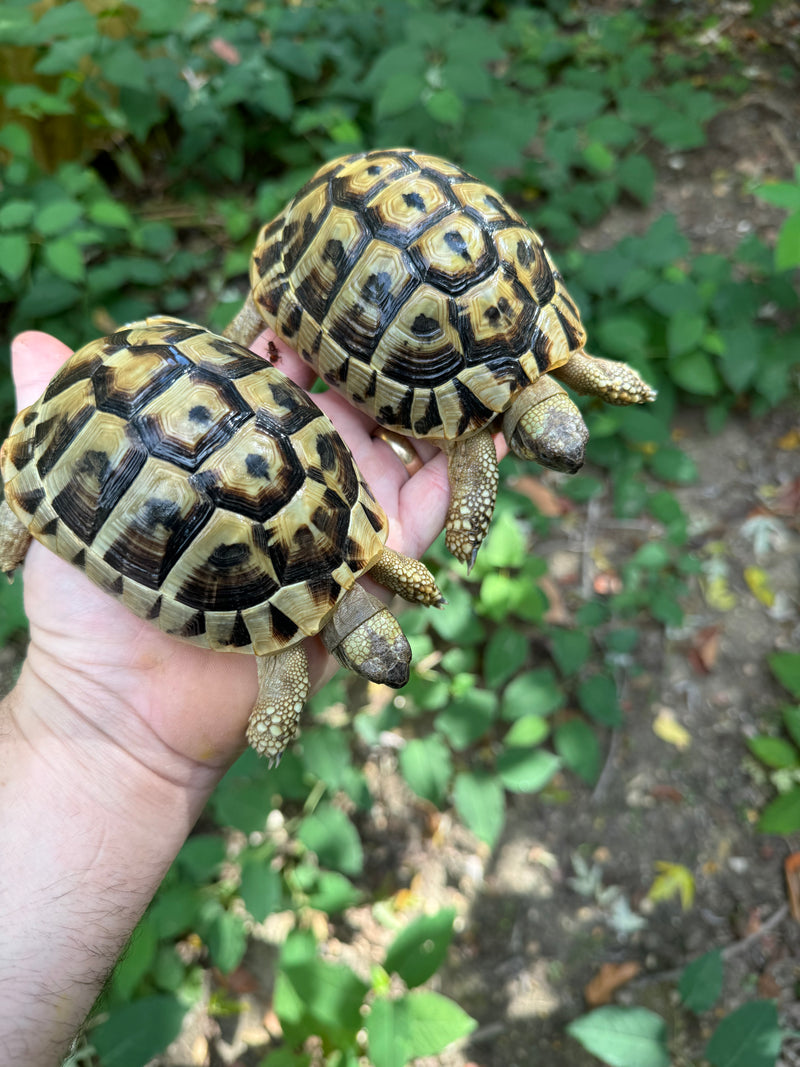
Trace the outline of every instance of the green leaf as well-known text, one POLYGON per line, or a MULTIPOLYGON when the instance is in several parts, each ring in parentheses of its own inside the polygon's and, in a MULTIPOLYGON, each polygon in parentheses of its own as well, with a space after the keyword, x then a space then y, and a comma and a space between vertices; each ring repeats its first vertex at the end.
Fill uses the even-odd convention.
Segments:
POLYGON ((309 906, 330 914, 336 914, 360 902, 363 894, 346 878, 337 872, 327 872, 320 872, 316 884, 316 888, 309 893, 309 906))
POLYGON ((214 881, 226 856, 226 844, 221 834, 197 834, 190 837, 184 844, 178 854, 175 862, 183 873, 196 883, 209 883, 214 881))
POLYGON ((617 169, 616 175, 620 186, 646 206, 652 201, 655 185, 655 171, 648 158, 643 155, 630 155, 622 161, 617 169))
POLYGON ((794 184, 786 182, 774 182, 759 186, 753 190, 755 195, 760 199, 793 212, 800 211, 800 184, 794 184))
POLYGON ((28 265, 30 254, 30 247, 27 238, 21 234, 0 234, 0 271, 11 282, 17 281, 24 273, 28 265))
POLYGON ((421 985, 436 972, 444 960, 453 935, 453 923, 456 910, 448 907, 431 916, 423 916, 410 923, 395 939, 388 949, 383 966, 388 973, 396 972, 409 988, 421 985))
POLYGON ((355 1036, 362 1024, 361 1008, 368 988, 348 967, 323 961, 308 953, 315 953, 314 941, 309 942, 294 934, 285 944, 281 956, 279 973, 276 981, 273 1004, 283 1027, 285 1038, 290 1045, 302 1045, 311 1033, 318 1035, 332 1048, 342 1051, 355 1045, 355 1036))
POLYGON ((525 561, 527 553, 527 541, 525 533, 521 525, 509 510, 502 510, 495 514, 486 539, 481 548, 480 563, 483 568, 516 568, 522 566, 525 561))
POLYGON ((778 1022, 776 1004, 772 1001, 761 1000, 746 1003, 721 1020, 708 1043, 705 1052, 706 1058, 715 1067, 774 1067, 781 1049, 783 1035, 778 1022))
POLYGON ((500 686, 517 672, 527 658, 529 647, 529 643, 524 634, 516 627, 501 625, 493 631, 484 651, 483 668, 484 680, 487 687, 495 688, 500 686))
POLYGON ((174 938, 182 935, 193 928, 197 920, 202 900, 199 889, 180 881, 177 885, 160 889, 152 905, 148 914, 160 938, 174 938))
POLYGON ((705 333, 707 325, 705 316, 701 314, 686 313, 676 315, 670 318, 667 327, 667 347, 671 357, 676 357, 692 351, 698 346, 705 333))
POLYGON ((567 1025, 567 1032, 588 1051, 612 1067, 670 1067, 670 1058, 666 1045, 666 1025, 661 1017, 644 1008, 626 1008, 611 1006, 597 1009, 567 1025))
POLYGON ((283 900, 282 881, 279 873, 270 866, 268 859, 260 857, 254 857, 246 860, 242 865, 239 893, 248 912, 256 922, 262 922, 269 915, 281 909, 283 900))
POLYGON ((300 825, 297 836, 304 845, 316 854, 322 865, 347 874, 359 874, 363 868, 363 850, 357 830, 349 818, 342 810, 327 803, 320 803, 312 815, 306 817, 300 825))
POLYGON ((690 393, 702 396, 714 396, 721 390, 720 378, 712 360, 705 352, 696 350, 671 358, 669 365, 669 372, 670 376, 676 384, 690 393))
POLYGON ((461 99, 450 89, 442 89, 434 92, 426 99, 424 105, 427 112, 435 121, 452 126, 457 126, 461 121, 464 115, 464 105, 461 99))
POLYGON ((503 740, 505 747, 530 748, 540 744, 548 735, 550 731, 550 725, 547 719, 534 715, 526 715, 516 720, 506 734, 503 740))
POLYGON ((110 1009, 108 1016, 96 1027, 91 1028, 91 1044, 102 1060, 104 1067, 140 1067, 166 1048, 180 1033, 183 1019, 188 1009, 177 997, 168 995, 154 995, 110 1009))
POLYGON ((501 717, 507 721, 530 715, 546 716, 561 708, 566 700, 553 671, 548 668, 540 668, 522 674, 513 679, 503 692, 501 708, 501 717))
POLYGON ((588 634, 581 630, 570 630, 558 628, 553 630, 550 637, 551 649, 553 658, 562 674, 568 676, 576 673, 588 660, 591 650, 591 644, 588 634))
POLYGON ((581 707, 591 719, 613 728, 622 724, 622 714, 618 700, 616 686, 610 675, 596 674, 580 683, 578 687, 578 699, 581 707))
POLYGON ((400 752, 399 762, 402 775, 408 784, 415 793, 437 805, 441 805, 452 774, 452 763, 449 750, 438 736, 432 735, 421 739, 412 739, 400 752))
POLYGON ((58 275, 71 282, 78 282, 84 277, 85 267, 82 250, 74 241, 67 237, 56 237, 48 240, 44 246, 44 258, 51 269, 58 275))
POLYGON ((73 225, 82 215, 81 205, 75 201, 69 200, 59 200, 48 203, 36 213, 34 225, 36 229, 42 236, 49 237, 63 232, 73 225))
POLYGON ((650 467, 655 475, 665 481, 683 485, 687 485, 697 481, 698 473, 694 460, 680 449, 671 447, 661 447, 650 457, 650 467))
POLYGON ((485 689, 471 688, 461 696, 452 698, 434 720, 437 731, 444 735, 451 746, 457 750, 463 750, 485 735, 491 724, 498 707, 498 694, 485 689))
POLYGON ((800 828, 800 787, 795 786, 787 793, 778 797, 767 806, 762 813, 758 823, 758 830, 764 833, 785 835, 793 833, 800 828))
POLYGON ((782 710, 782 717, 784 726, 790 736, 796 745, 800 748, 800 706, 785 706, 782 710))
POLYGON ((373 1067, 404 1067, 417 1058, 436 1055, 448 1045, 472 1032, 478 1024, 452 1001, 438 994, 425 991, 417 991, 393 1000, 381 999, 374 1003, 366 1021, 369 1049, 369 1059, 373 1067))
POLYGON ((243 958, 247 943, 247 935, 243 919, 238 915, 222 908, 217 901, 213 901, 212 906, 202 918, 199 931, 208 949, 210 957, 214 965, 225 974, 232 972, 239 964, 243 958))
POLYGON ((571 127, 586 122, 603 111, 606 102, 603 93, 594 90, 564 86, 558 86, 543 94, 544 111, 552 124, 571 127))
POLYGON ((326 726, 315 726, 303 732, 302 741, 302 762, 309 771, 323 782, 332 790, 340 788, 348 770, 352 766, 349 742, 345 731, 326 726))
POLYGON ((798 753, 794 745, 781 738, 762 735, 748 739, 747 743, 750 750, 760 761, 772 768, 789 768, 798 766, 798 753))
POLYGON ((8 201, 0 207, 0 230, 14 229, 27 226, 34 214, 35 209, 33 203, 27 200, 13 199, 8 201))
POLYGON ((87 37, 96 33, 96 25, 94 17, 80 0, 68 0, 68 2, 55 5, 44 12, 34 27, 35 43, 46 44, 56 37, 87 37))
POLYGON ((375 100, 375 118, 379 120, 401 114, 418 104, 423 88, 422 80, 416 73, 409 71, 400 71, 390 76, 383 85, 375 100))
POLYGON ((586 784, 593 785, 597 780, 601 766, 601 753, 596 733, 587 723, 580 719, 571 719, 557 726, 554 732, 554 748, 565 765, 580 777, 586 784))
POLYGON ((558 756, 542 749, 529 750, 513 747, 501 752, 497 759, 497 771, 504 786, 512 792, 536 793, 546 786, 561 766, 561 761, 558 756))
POLYGON ((150 969, 156 957, 159 942, 156 927, 147 914, 137 926, 126 949, 114 969, 112 977, 113 992, 122 1000, 131 1000, 140 981, 150 969))
POLYGON ((503 789, 499 781, 494 777, 485 772, 462 772, 456 776, 453 793, 456 810, 466 825, 482 840, 491 846, 495 843, 502 829, 505 812, 505 799, 503 789))
POLYGON ((776 678, 793 696, 800 698, 800 652, 777 652, 768 656, 768 663, 773 674, 776 678))
POLYGON ((723 963, 720 949, 713 949, 692 962, 682 972, 678 985, 679 992, 685 1007, 698 1014, 710 1010, 721 994, 723 982, 723 963))
POLYGON ((114 200, 105 199, 94 202, 88 209, 88 218, 96 224, 123 229, 131 229, 133 225, 133 218, 125 205, 114 200))

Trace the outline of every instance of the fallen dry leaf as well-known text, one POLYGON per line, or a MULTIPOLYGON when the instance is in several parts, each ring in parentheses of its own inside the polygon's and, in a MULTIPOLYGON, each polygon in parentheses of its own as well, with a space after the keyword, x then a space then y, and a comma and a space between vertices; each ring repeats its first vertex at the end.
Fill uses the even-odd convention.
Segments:
POLYGON ((674 787, 666 785, 654 785, 650 791, 650 795, 657 800, 663 800, 678 803, 682 803, 684 799, 683 795, 679 790, 674 787))
POLYGON ((770 973, 766 971, 759 976, 757 982, 757 989, 760 996, 766 999, 777 999, 783 991, 782 988, 770 973))
POLYGON ((700 674, 709 674, 715 666, 719 650, 721 628, 715 625, 704 628, 695 633, 688 656, 689 662, 695 671, 700 674))
POLYGON ((538 479, 528 475, 509 478, 509 484, 512 489, 528 498, 542 514, 548 517, 559 517, 574 509, 572 502, 560 496, 544 485, 538 479))
POLYGON ((596 1007, 610 1003, 614 993, 638 975, 642 967, 637 961, 627 961, 622 963, 606 963, 601 966, 600 970, 585 988, 584 993, 587 1006, 596 1007))
POLYGON ((800 923, 800 852, 794 852, 785 859, 784 866, 790 910, 793 918, 800 923))
POLYGON ((667 708, 660 708, 653 724, 653 732, 661 739, 682 751, 689 747, 691 743, 691 736, 687 729, 675 719, 673 711, 667 708))
POLYGON ((800 428, 794 428, 779 438, 776 442, 777 447, 782 450, 787 451, 797 450, 800 446, 800 428))
POLYGON ((791 517, 800 513, 800 476, 779 489, 770 503, 769 510, 774 514, 787 517, 791 517))
POLYGON ((543 575, 537 582, 546 596, 549 605, 543 617, 543 621, 549 624, 564 626, 569 625, 572 620, 567 609, 558 584, 548 575, 543 575))

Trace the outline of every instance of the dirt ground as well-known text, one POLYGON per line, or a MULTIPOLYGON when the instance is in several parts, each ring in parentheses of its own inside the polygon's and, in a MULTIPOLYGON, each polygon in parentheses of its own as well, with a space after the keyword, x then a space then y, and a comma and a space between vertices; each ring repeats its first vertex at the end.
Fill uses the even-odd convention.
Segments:
MULTIPOLYGON (((512 796, 503 838, 491 853, 446 813, 438 815, 412 795, 396 771, 396 753, 387 749, 369 755, 367 770, 377 801, 362 829, 369 879, 390 867, 406 880, 420 910, 455 905, 458 932, 446 964, 430 983, 478 1019, 476 1033, 424 1067, 587 1067, 598 1062, 565 1034, 565 1025, 586 1011, 583 989, 604 962, 637 961, 642 972, 617 995, 616 1002, 650 1006, 668 1022, 674 1067, 700 1064, 705 1042, 719 1017, 753 996, 776 998, 784 1026, 800 1030, 800 926, 788 915, 782 862, 798 841, 759 835, 752 824, 772 792, 747 754, 745 739, 774 723, 783 695, 765 664, 768 653, 800 647, 799 510, 775 517, 770 542, 760 555, 745 522, 778 492, 798 483, 800 451, 782 450, 777 442, 800 425, 800 405, 792 403, 760 420, 741 412, 712 440, 698 411, 681 414, 675 433, 700 470, 698 484, 674 491, 691 518, 692 548, 705 561, 716 551, 736 604, 725 612, 709 606, 700 578, 693 581, 680 631, 647 626, 636 654, 639 675, 620 663, 624 726, 604 739, 607 762, 594 790, 569 777, 567 804, 547 803, 539 796, 512 796), (719 1010, 697 1021, 677 1006, 674 972, 713 946, 725 950, 725 989, 719 1010), (646 898, 660 861, 683 864, 696 878, 696 899, 685 912, 676 900, 653 905, 646 898), (779 597, 769 610, 749 591, 743 572, 749 566, 762 567, 779 597), (658 716, 672 716, 688 733, 684 749, 661 739, 652 728, 658 716), (699 669, 693 651, 711 626, 718 628, 718 647, 708 670, 699 669)), ((788 178, 800 157, 800 76, 790 83, 773 76, 776 63, 798 66, 798 23, 772 22, 773 48, 753 51, 748 73, 752 89, 711 122, 708 146, 695 152, 654 155, 659 174, 657 200, 646 210, 623 205, 581 242, 588 248, 608 247, 626 233, 640 233, 665 210, 673 211, 697 251, 730 252, 748 231, 773 237, 783 214, 747 195, 745 182, 763 177, 788 178)), ((194 1012, 182 1036, 155 1067, 234 1064, 253 1067, 268 1050, 275 930, 267 921, 264 940, 252 941, 244 967, 264 980, 242 1014, 218 1021, 194 1012)), ((555 578, 577 572, 590 581, 597 550, 619 564, 650 536, 647 524, 618 523, 603 502, 538 552, 550 558, 555 578)), ((365 974, 393 937, 366 907, 351 909, 331 932, 324 951, 365 974)), ((785 1042, 782 1067, 800 1064, 800 1040, 785 1042)), ((733 33, 741 5, 729 4, 733 33)))

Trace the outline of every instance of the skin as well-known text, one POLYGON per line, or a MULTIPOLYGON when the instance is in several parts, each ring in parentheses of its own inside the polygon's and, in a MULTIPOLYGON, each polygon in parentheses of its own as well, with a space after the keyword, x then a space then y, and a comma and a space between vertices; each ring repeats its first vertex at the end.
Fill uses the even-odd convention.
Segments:
MULTIPOLYGON (((245 725, 257 696, 255 658, 211 652, 179 642, 132 615, 90 583, 84 575, 34 542, 24 562, 25 604, 30 624, 30 645, 17 686, 0 705, 0 1047, 0 1062, 49 1067, 58 1062, 217 782, 243 749, 245 725)), ((419 558, 443 527, 449 496, 446 458, 424 442, 417 443, 423 466, 411 477, 387 444, 370 436, 373 424, 334 392, 314 397, 339 429, 390 519, 390 546, 419 558)), ((12 361, 19 408, 33 402, 71 351, 53 337, 29 331, 13 341, 12 361)), ((304 388, 312 384, 310 370, 267 330, 252 347, 266 356, 268 341, 277 346, 277 365, 304 388)), ((337 669, 317 639, 306 643, 314 690, 337 669)))

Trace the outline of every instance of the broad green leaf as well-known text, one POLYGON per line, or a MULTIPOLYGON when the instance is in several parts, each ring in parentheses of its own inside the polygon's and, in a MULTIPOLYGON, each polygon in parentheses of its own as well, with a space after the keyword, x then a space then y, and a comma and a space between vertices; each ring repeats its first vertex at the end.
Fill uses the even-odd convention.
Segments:
POLYGON ((567 1025, 567 1032, 588 1051, 612 1067, 670 1067, 670 1058, 666 1044, 666 1024, 660 1016, 644 1008, 627 1008, 611 1006, 599 1008, 567 1025))
POLYGON ((416 1058, 435 1055, 445 1049, 448 1045, 472 1032, 478 1024, 452 1001, 436 993, 424 991, 416 991, 397 999, 380 999, 374 1003, 366 1021, 369 1046, 369 1059, 373 1067, 405 1067, 416 1058))
POLYGON ((698 477, 697 467, 693 459, 680 449, 672 447, 660 447, 650 458, 649 462, 652 472, 664 481, 684 485, 692 484, 698 477))
POLYGON ((794 184, 786 182, 774 182, 759 186, 752 191, 760 199, 793 212, 800 211, 800 184, 794 184))
POLYGON ((607 726, 614 727, 621 725, 622 721, 622 713, 619 705, 616 686, 612 678, 604 674, 595 674, 580 683, 577 694, 580 705, 584 712, 592 719, 607 726))
POLYGON ((485 772, 463 772, 457 775, 454 784, 453 795, 456 809, 465 824, 482 840, 491 846, 495 843, 502 829, 505 813, 505 799, 502 786, 497 778, 485 772))
POLYGON ((513 792, 536 793, 546 786, 561 766, 561 759, 552 753, 538 748, 530 750, 516 747, 512 747, 500 753, 497 759, 497 772, 504 786, 513 792))
POLYGON ((294 945, 281 954, 280 967, 275 987, 273 1004, 284 1030, 288 1044, 301 1045, 310 1034, 317 1034, 333 1048, 343 1051, 355 1043, 355 1036, 362 1024, 361 1008, 369 987, 347 967, 307 956, 304 952, 296 955, 294 945))
POLYGON ((800 265, 800 210, 784 222, 779 232, 775 250, 775 265, 777 270, 791 270, 800 265))
POLYGON ((0 234, 0 272, 12 282, 17 281, 24 273, 28 265, 30 254, 30 246, 28 240, 23 234, 0 234))
POLYGON ((159 890, 148 914, 159 936, 163 939, 179 937, 195 926, 201 909, 202 899, 199 888, 184 882, 159 890))
POLYGON ((51 269, 58 275, 70 282, 78 282, 84 277, 85 269, 83 254, 79 246, 70 237, 58 237, 48 239, 44 245, 44 258, 51 269))
POLYGON ((311 907, 324 911, 330 915, 338 913, 358 903, 362 897, 361 891, 344 876, 336 872, 324 871, 319 873, 315 887, 309 894, 309 903, 311 907))
POLYGON ((748 739, 747 743, 750 750, 760 761, 772 768, 790 768, 798 765, 798 752, 794 745, 781 738, 762 735, 748 739))
POLYGON ((80 0, 68 0, 68 2, 55 5, 44 12, 34 27, 35 43, 48 44, 54 37, 86 37, 96 32, 95 18, 80 0))
POLYGON ((655 185, 655 171, 648 158, 643 155, 629 155, 619 164, 616 174, 617 179, 623 188, 643 204, 648 204, 652 201, 655 185))
POLYGON ((781 1050, 783 1035, 778 1022, 776 1006, 773 1001, 757 1000, 743 1005, 721 1020, 706 1047, 705 1056, 714 1067, 774 1067, 781 1050))
POLYGON ((647 895, 654 902, 670 900, 674 897, 679 897, 684 911, 689 909, 693 904, 695 892, 695 882, 694 877, 689 869, 682 865, 663 861, 656 861, 655 865, 659 873, 655 879, 647 895))
POLYGON ((602 759, 596 732, 584 721, 576 718, 568 720, 556 727, 553 738, 555 750, 565 765, 580 777, 587 784, 592 785, 596 782, 600 771, 602 759))
POLYGON ((129 943, 115 967, 111 980, 114 992, 120 1000, 131 1000, 138 984, 151 967, 156 957, 159 941, 155 924, 147 914, 136 927, 129 943))
POLYGON ((720 949, 713 949, 692 962, 682 972, 678 985, 679 992, 684 1005, 690 1010, 698 1014, 710 1010, 716 1002, 722 992, 723 978, 723 963, 720 949))
POLYGON ((506 686, 502 696, 501 715, 504 720, 511 721, 527 715, 547 716, 562 707, 565 701, 565 696, 553 671, 548 668, 540 668, 519 675, 506 686))
POLYGON ((349 744, 345 730, 325 726, 314 726, 303 732, 302 739, 302 761, 307 770, 321 780, 332 790, 340 788, 346 774, 352 764, 349 744))
POLYGON ((670 360, 669 369, 670 376, 675 383, 690 393, 703 396, 714 396, 720 391, 721 385, 719 375, 712 360, 705 352, 696 350, 675 357, 670 360))
POLYGON ((562 674, 568 676, 577 673, 588 660, 591 650, 591 644, 588 634, 581 630, 571 630, 560 628, 553 630, 550 636, 550 641, 553 658, 562 674))
POLYGON ((767 657, 771 671, 780 683, 794 696, 800 698, 800 652, 776 652, 767 657))
POLYGON ((153 995, 125 1004, 111 1008, 105 1020, 91 1030, 91 1044, 102 1059, 103 1067, 140 1067, 166 1048, 179 1034, 188 1006, 172 995, 153 995))
POLYGON ((800 748, 800 706, 785 706, 782 710, 782 717, 784 726, 790 736, 796 745, 800 748))
POLYGON ((382 86, 375 100, 375 116, 377 120, 388 118, 403 113, 418 104, 424 84, 418 75, 410 71, 400 71, 390 76, 382 86))
POLYGON ((457 750, 463 750, 486 734, 493 720, 498 707, 498 694, 485 689, 472 688, 462 696, 452 698, 434 720, 437 731, 445 736, 451 746, 457 750))
POLYGON ((489 688, 499 687, 516 673, 525 661, 529 650, 529 643, 524 634, 516 627, 502 625, 494 629, 484 650, 483 669, 485 683, 489 688))
POLYGON ((271 867, 268 858, 251 858, 242 865, 239 893, 248 912, 256 922, 262 922, 268 916, 281 908, 283 900, 282 881, 279 873, 271 867))
POLYGON ((82 216, 82 206, 74 200, 59 200, 48 203, 36 213, 34 224, 37 231, 44 237, 50 237, 56 234, 62 233, 74 224, 82 216))
POLYGON ((764 833, 786 835, 793 833, 800 828, 800 787, 795 786, 787 793, 779 797, 767 805, 760 817, 757 828, 764 833))
POLYGON ((323 866, 349 874, 359 874, 363 868, 363 850, 357 830, 346 814, 339 808, 327 803, 320 803, 312 814, 303 819, 298 830, 298 839, 308 848, 315 853, 323 866))
POLYGON ((0 230, 14 229, 27 226, 34 214, 35 209, 33 203, 27 200, 13 199, 8 201, 0 207, 0 230))
POLYGON ((506 748, 531 748, 541 743, 548 735, 550 731, 550 724, 548 720, 536 715, 527 715, 516 720, 506 734, 503 741, 506 748))
POLYGON ((589 120, 599 114, 605 108, 605 100, 603 94, 594 90, 559 86, 542 94, 545 113, 552 124, 571 127, 589 120))
POLYGON ((164 944, 159 947, 152 969, 152 980, 161 992, 172 993, 178 992, 183 984, 186 974, 186 966, 182 961, 175 945, 164 944))
POLYGON ((704 335, 707 324, 705 316, 701 314, 686 313, 673 316, 669 321, 667 327, 667 347, 671 357, 678 357, 696 349, 704 335))
POLYGON ((450 88, 434 91, 425 101, 424 106, 429 115, 436 121, 447 125, 456 126, 461 122, 464 114, 464 105, 461 99, 450 88))
POLYGON ((226 844, 221 834, 197 834, 190 837, 184 844, 178 854, 175 861, 181 871, 196 883, 210 883, 214 880, 226 856, 226 844))
POLYGON ((118 201, 107 199, 97 201, 88 208, 88 218, 95 224, 130 230, 133 224, 133 219, 127 207, 118 201))
POLYGON ((432 735, 425 738, 413 739, 401 750, 399 760, 401 772, 405 780, 415 793, 437 805, 442 804, 452 773, 452 762, 449 750, 438 736, 432 735))
POLYGON ((388 973, 396 972, 409 988, 421 985, 436 972, 444 960, 453 935, 454 909, 448 908, 430 916, 423 916, 413 921, 397 936, 388 949, 383 966, 388 973))
POLYGON ((247 943, 247 935, 242 917, 222 908, 217 901, 212 901, 201 920, 199 931, 207 946, 211 960, 216 967, 225 974, 232 972, 239 964, 243 958, 247 943))

